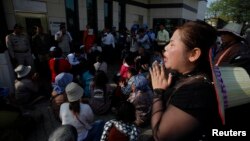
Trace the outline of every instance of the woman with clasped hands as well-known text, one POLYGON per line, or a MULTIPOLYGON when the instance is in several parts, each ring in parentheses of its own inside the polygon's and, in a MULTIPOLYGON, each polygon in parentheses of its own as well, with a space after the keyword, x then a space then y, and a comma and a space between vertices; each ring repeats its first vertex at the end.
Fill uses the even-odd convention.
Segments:
POLYGON ((212 128, 218 128, 223 124, 219 113, 215 90, 212 81, 212 74, 209 59, 209 50, 216 40, 216 30, 206 23, 197 21, 195 22, 189 22, 177 28, 172 37, 169 44, 165 46, 163 54, 164 58, 164 64, 162 65, 156 62, 153 63, 150 72, 152 84, 154 91, 154 96, 153 100, 151 124, 152 127, 154 140, 159 141, 186 140, 190 141, 207 139, 211 136, 212 128), (171 72, 168 74, 165 72, 171 72))

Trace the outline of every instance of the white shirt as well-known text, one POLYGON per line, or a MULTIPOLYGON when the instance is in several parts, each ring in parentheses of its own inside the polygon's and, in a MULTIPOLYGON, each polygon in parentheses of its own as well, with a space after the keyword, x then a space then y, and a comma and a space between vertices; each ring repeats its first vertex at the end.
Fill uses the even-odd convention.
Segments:
POLYGON ((114 49, 115 47, 115 43, 114 36, 110 33, 106 33, 105 32, 106 36, 103 36, 102 39, 102 43, 105 45, 112 45, 114 49))
POLYGON ((94 119, 94 115, 92 110, 89 105, 81 103, 80 104, 80 112, 78 116, 79 120, 77 119, 73 113, 69 108, 69 103, 63 103, 60 108, 60 112, 59 115, 61 119, 63 125, 69 124, 73 126, 77 129, 78 135, 78 141, 80 141, 86 138, 88 134, 88 130, 91 129, 91 123, 92 123, 94 119))
POLYGON ((169 40, 169 34, 167 30, 163 29, 163 30, 158 31, 157 38, 159 46, 160 45, 165 45, 169 40))

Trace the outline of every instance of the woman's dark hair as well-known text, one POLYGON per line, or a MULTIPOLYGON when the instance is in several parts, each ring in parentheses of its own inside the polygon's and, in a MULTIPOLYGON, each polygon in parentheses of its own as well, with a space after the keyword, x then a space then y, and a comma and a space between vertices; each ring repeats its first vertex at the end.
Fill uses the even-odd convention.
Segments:
POLYGON ((72 112, 73 110, 73 112, 75 115, 80 113, 80 105, 79 101, 73 101, 75 102, 70 102, 69 104, 69 108, 72 112))
POLYGON ((137 70, 133 67, 129 67, 128 70, 128 72, 132 74, 132 76, 134 76, 138 74, 137 70))
POLYGON ((200 57, 197 61, 197 69, 204 73, 208 75, 210 79, 212 78, 211 65, 210 67, 209 57, 209 53, 210 49, 216 42, 217 36, 217 32, 215 28, 205 22, 201 21, 190 21, 192 22, 188 22, 181 26, 177 28, 181 33, 181 39, 186 46, 188 50, 191 50, 197 47, 198 49, 199 47, 201 51, 201 55, 200 57))
POLYGON ((62 49, 58 47, 56 47, 53 52, 54 52, 53 54, 54 56, 52 57, 57 58, 63 57, 62 56, 62 49))
POLYGON ((123 101, 123 103, 122 101, 117 111, 116 118, 118 120, 120 120, 127 123, 133 123, 136 119, 135 106, 131 103, 127 101, 123 101))
POLYGON ((97 55, 96 57, 96 61, 102 63, 103 61, 103 59, 102 55, 97 55))
POLYGON ((107 90, 106 85, 108 82, 108 78, 105 72, 101 70, 98 70, 95 75, 94 80, 94 84, 96 88, 99 88, 103 90, 104 94, 104 99, 106 102, 107 94, 107 90))
POLYGON ((132 55, 133 54, 130 54, 126 56, 125 57, 124 59, 125 61, 129 66, 134 64, 134 59, 132 55))
POLYGON ((98 72, 97 70, 94 78, 94 82, 96 86, 106 86, 106 85, 108 82, 108 78, 105 72, 101 70, 98 70, 98 72))

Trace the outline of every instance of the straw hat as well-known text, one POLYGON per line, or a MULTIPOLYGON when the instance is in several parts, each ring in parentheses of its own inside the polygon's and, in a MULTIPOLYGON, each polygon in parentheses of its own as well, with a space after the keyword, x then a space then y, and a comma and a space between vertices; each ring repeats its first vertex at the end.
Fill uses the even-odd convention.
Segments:
POLYGON ((80 100, 83 95, 84 92, 82 87, 77 84, 78 83, 72 82, 70 83, 66 86, 65 91, 67 95, 68 101, 71 102, 77 101, 80 100))
POLYGON ((218 31, 220 34, 224 32, 224 33, 227 32, 231 33, 236 36, 240 38, 244 38, 240 35, 241 33, 241 32, 243 25, 241 24, 233 23, 229 23, 222 28, 223 29, 218 29, 218 31))
POLYGON ((14 71, 17 73, 17 78, 21 78, 26 76, 30 73, 31 69, 31 66, 28 66, 20 65, 16 67, 14 71))

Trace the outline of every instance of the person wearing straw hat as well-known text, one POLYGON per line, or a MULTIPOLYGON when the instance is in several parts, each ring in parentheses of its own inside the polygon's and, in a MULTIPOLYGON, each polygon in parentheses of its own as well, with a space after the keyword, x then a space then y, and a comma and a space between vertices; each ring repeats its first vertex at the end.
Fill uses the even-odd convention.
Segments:
POLYGON ((239 55, 241 51, 249 50, 247 46, 244 42, 244 40, 243 36, 240 35, 242 28, 242 24, 232 23, 228 23, 226 26, 221 29, 218 30, 218 32, 221 38, 222 44, 220 47, 220 48, 215 56, 214 61, 214 65, 217 66, 231 66, 232 64, 233 59, 239 55))
POLYGON ((32 98, 34 98, 36 94, 38 91, 38 85, 36 82, 37 78, 38 80, 38 76, 36 73, 32 75, 31 70, 31 66, 28 66, 20 65, 16 67, 14 71, 16 72, 17 78, 15 82, 15 98, 17 103, 22 104, 28 104, 32 98))
POLYGON ((60 108, 60 111, 59 116, 61 120, 63 125, 69 124, 74 126, 77 130, 78 136, 78 141, 87 141, 89 140, 98 141, 100 140, 104 124, 104 122, 102 121, 97 121, 93 122, 94 118, 94 115, 92 110, 88 104, 84 104, 80 102, 84 92, 83 88, 76 83, 75 82, 71 82, 66 86, 65 91, 69 102, 63 103, 60 108))
POLYGON ((211 136, 212 129, 221 127, 224 119, 220 113, 220 109, 215 89, 212 80, 212 68, 209 61, 209 51, 216 42, 217 32, 212 26, 202 21, 191 21, 177 28, 170 40, 170 43, 165 48, 163 54, 164 62, 162 66, 156 60, 152 65, 150 71, 152 87, 154 91, 152 109, 151 125, 154 139, 158 141, 173 140, 185 140, 189 141, 202 140, 206 140, 207 137, 211 136))

